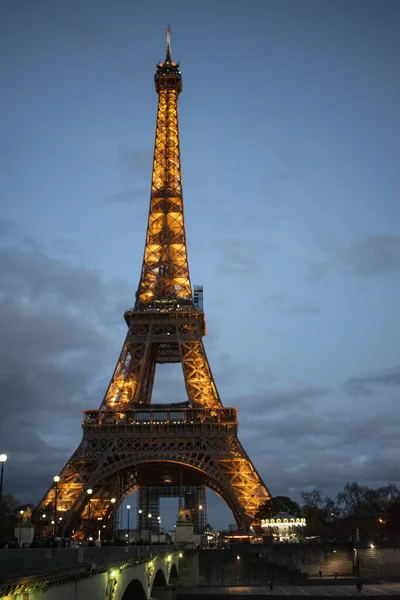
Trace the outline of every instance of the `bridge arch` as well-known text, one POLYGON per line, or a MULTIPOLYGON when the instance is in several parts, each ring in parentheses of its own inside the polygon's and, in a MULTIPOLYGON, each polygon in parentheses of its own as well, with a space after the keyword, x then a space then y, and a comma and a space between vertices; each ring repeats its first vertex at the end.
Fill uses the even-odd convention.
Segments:
POLYGON ((163 598, 165 595, 165 591, 167 587, 167 578, 162 568, 159 568, 156 572, 153 581, 150 592, 150 598, 163 598))
POLYGON ((124 591, 123 596, 122 594, 121 600, 147 600, 147 595, 145 590, 141 582, 137 579, 133 579, 127 586, 124 591))
POLYGON ((173 563, 170 571, 168 584, 174 584, 178 582, 179 578, 179 575, 177 567, 175 563, 173 563))

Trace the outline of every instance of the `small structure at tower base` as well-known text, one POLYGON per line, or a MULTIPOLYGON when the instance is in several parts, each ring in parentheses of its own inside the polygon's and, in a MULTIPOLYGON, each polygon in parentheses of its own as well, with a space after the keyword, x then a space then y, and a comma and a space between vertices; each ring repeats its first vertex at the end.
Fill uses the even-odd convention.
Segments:
POLYGON ((180 548, 184 549, 188 549, 195 548, 200 542, 200 536, 194 534, 194 527, 192 511, 180 508, 179 511, 178 520, 175 527, 175 545, 180 548))

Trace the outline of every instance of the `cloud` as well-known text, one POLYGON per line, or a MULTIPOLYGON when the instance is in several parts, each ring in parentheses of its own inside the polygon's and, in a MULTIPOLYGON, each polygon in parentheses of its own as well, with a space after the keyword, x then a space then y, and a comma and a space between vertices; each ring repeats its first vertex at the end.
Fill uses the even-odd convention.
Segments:
POLYGON ((299 492, 310 487, 319 487, 327 494, 335 496, 346 481, 358 480, 371 486, 400 481, 395 464, 396 457, 400 457, 400 448, 396 424, 400 415, 400 410, 395 409, 392 414, 393 421, 387 419, 387 415, 373 415, 365 416, 361 413, 347 414, 339 411, 325 413, 312 410, 308 413, 290 412, 263 418, 259 417, 243 423, 240 429, 240 435, 246 449, 254 445, 250 454, 254 463, 273 495, 286 494, 299 499, 299 492), (255 439, 260 440, 257 445, 253 444, 255 439))
POLYGON ((243 275, 248 274, 253 274, 259 272, 260 268, 259 262, 255 257, 260 255, 260 252, 254 243, 245 243, 234 240, 225 239, 220 241, 218 245, 218 250, 221 257, 221 262, 218 268, 219 273, 224 274, 239 274, 243 275))
POLYGON ((10 222, 0 217, 0 235, 3 235, 9 232, 12 228, 12 226, 10 222))
POLYGON ((400 237, 389 235, 368 235, 358 240, 354 243, 342 249, 339 254, 339 259, 351 270, 356 273, 364 276, 387 273, 392 271, 396 272, 400 272, 400 237))
POLYGON ((83 408, 97 408, 100 404, 123 340, 123 333, 116 324, 120 314, 111 317, 118 305, 114 290, 122 291, 119 282, 106 282, 95 272, 54 258, 34 247, 20 246, 0 247, 0 383, 2 395, 2 416, 0 427, 1 450, 8 454, 6 490, 21 495, 21 500, 37 502, 46 489, 53 475, 60 470, 79 442, 81 414, 83 408))
MULTIPOLYGON (((400 455, 400 444, 397 424, 400 418, 400 408, 396 399, 391 400, 382 395, 378 408, 374 400, 362 399, 349 402, 341 394, 318 385, 303 382, 273 389, 238 399, 240 428, 239 436, 252 460, 273 495, 284 494, 299 500, 299 492, 310 487, 319 487, 326 493, 334 496, 347 481, 357 480, 371 486, 377 486, 392 481, 398 483, 399 477, 395 465, 395 458, 400 455)), ((396 367, 350 380, 358 384, 386 387, 400 385, 400 369, 396 367)))
POLYGON ((350 378, 345 382, 344 387, 345 389, 351 396, 370 395, 376 392, 376 388, 389 387, 396 387, 400 386, 400 365, 398 365, 368 374, 363 375, 356 377, 350 378))
POLYGON ((299 303, 300 304, 295 304, 286 306, 276 310, 276 312, 289 316, 304 315, 316 315, 321 313, 321 309, 317 307, 310 305, 303 304, 299 303))
POLYGON ((289 461, 279 457, 276 462, 268 461, 268 465, 274 481, 274 486, 280 491, 287 491, 291 487, 299 492, 308 488, 317 487, 323 490, 325 494, 335 496, 347 481, 357 481, 373 486, 377 486, 391 482, 398 481, 398 461, 400 457, 400 448, 394 447, 379 449, 376 453, 367 455, 362 452, 356 453, 354 449, 344 450, 339 446, 317 451, 311 451, 307 453, 291 454, 289 461))
POLYGON ((308 279, 311 281, 317 281, 324 278, 334 270, 334 269, 338 267, 338 263, 331 261, 320 261, 311 265, 308 270, 308 279))
POLYGON ((329 391, 327 388, 304 382, 298 382, 289 386, 261 391, 248 396, 242 396, 235 400, 240 404, 244 404, 253 408, 258 407, 260 411, 268 413, 273 409, 288 409, 292 407, 298 407, 315 398, 319 398, 325 396, 329 391))
POLYGON ((348 245, 340 244, 331 244, 325 245, 325 251, 330 255, 328 259, 317 262, 310 266, 309 273, 309 279, 314 280, 321 279, 337 269, 366 277, 400 272, 400 236, 377 234, 371 234, 361 237, 348 245))
POLYGON ((153 148, 140 148, 138 149, 133 149, 129 150, 121 149, 118 155, 119 163, 124 169, 138 177, 145 178, 147 183, 151 175, 153 163, 153 148))
POLYGON ((273 294, 268 297, 263 299, 262 302, 263 306, 278 313, 289 316, 306 315, 315 315, 320 313, 321 309, 315 305, 304 302, 297 302, 293 303, 284 296, 280 294, 273 294))
POLYGON ((143 199, 149 196, 150 191, 148 186, 140 186, 133 189, 128 189, 117 192, 108 196, 107 199, 112 202, 132 204, 135 202, 143 202, 143 199))

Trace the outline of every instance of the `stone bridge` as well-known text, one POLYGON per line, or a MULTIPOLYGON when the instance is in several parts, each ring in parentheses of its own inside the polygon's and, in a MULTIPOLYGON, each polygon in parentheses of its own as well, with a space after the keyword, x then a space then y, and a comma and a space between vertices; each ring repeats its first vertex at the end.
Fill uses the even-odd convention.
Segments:
POLYGON ((0 598, 7 600, 147 600, 151 597, 160 600, 172 600, 179 581, 179 560, 183 556, 172 547, 170 553, 168 546, 158 547, 129 547, 30 549, 0 550, 0 598))

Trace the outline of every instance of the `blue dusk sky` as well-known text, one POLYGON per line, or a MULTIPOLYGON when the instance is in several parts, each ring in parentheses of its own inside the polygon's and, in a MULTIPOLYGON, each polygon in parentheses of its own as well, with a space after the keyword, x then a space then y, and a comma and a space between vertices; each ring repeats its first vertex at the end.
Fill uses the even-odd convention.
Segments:
MULTIPOLYGON (((317 487, 334 496, 348 480, 375 486, 400 480, 400 332, 399 328, 400 260, 400 35, 400 3, 396 0, 182 0, 135 2, 128 0, 4 0, 0 7, 0 203, 1 400, 0 451, 8 453, 4 487, 23 501, 37 502, 81 440, 81 410, 99 407, 127 331, 122 315, 133 303, 141 268, 147 221, 157 103, 153 80, 156 63, 165 57, 165 25, 172 23, 172 57, 180 62, 184 82, 179 108, 186 227, 192 284, 203 284, 207 325, 206 350, 224 406, 239 407, 240 438, 272 495, 288 495, 299 501, 299 492, 317 487)), ((159 367, 153 397, 162 402, 186 400, 180 366, 159 367)), ((208 511, 210 523, 224 527, 233 520, 230 511, 210 492, 208 511)), ((170 527, 177 508, 164 501, 165 523, 170 527)))

